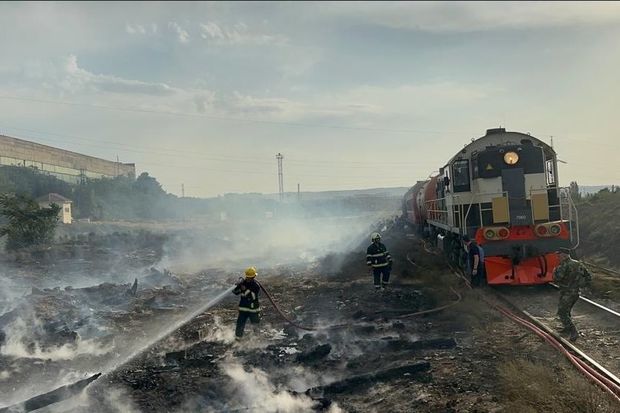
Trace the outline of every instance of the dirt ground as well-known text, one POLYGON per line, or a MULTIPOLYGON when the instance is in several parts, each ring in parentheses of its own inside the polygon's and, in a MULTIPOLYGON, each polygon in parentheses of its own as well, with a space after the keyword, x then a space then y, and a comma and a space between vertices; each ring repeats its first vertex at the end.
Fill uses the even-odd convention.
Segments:
MULTIPOLYGON (((347 253, 327 255, 323 259, 259 269, 259 279, 286 316, 308 330, 296 328, 285 322, 261 293, 262 320, 258 328, 248 324, 243 341, 234 341, 237 298, 230 293, 222 302, 195 317, 121 367, 106 372, 79 396, 40 410, 47 412, 194 412, 303 412, 307 411, 354 412, 618 412, 620 407, 578 374, 566 360, 538 338, 487 308, 478 291, 467 290, 445 265, 442 258, 425 252, 419 241, 394 228, 383 237, 395 260, 390 289, 375 293, 365 259, 365 243, 347 253), (420 315, 411 314, 447 305, 446 310, 420 315)), ((136 294, 126 294, 131 285, 103 284, 95 289, 38 291, 29 296, 55 302, 61 309, 69 297, 72 304, 63 314, 94 303, 93 295, 106 304, 105 317, 97 318, 102 325, 124 334, 126 346, 143 341, 154 332, 162 335, 171 317, 183 321, 180 310, 211 299, 210 290, 224 290, 239 275, 216 269, 196 273, 170 275, 155 273, 143 279, 136 294)), ((83 355, 71 360, 16 359, 8 356, 0 356, 0 386, 8 392, 17 378, 25 383, 34 371, 52 376, 48 369, 87 365, 96 357, 83 355)), ((99 359, 111 358, 123 349, 100 353, 99 359)))
POLYGON ((90 388, 91 397, 100 398, 104 407, 106 391, 113 388, 121 392, 127 405, 138 411, 268 411, 279 412, 315 410, 361 412, 614 412, 620 410, 604 393, 581 377, 564 359, 538 338, 487 308, 475 291, 466 291, 445 267, 441 258, 425 253, 417 241, 394 231, 384 239, 395 259, 391 289, 381 293, 375 292, 364 259, 364 246, 348 254, 329 256, 309 268, 273 268, 261 281, 287 316, 303 326, 314 327, 315 331, 304 331, 285 324, 263 295, 261 301, 264 312, 260 327, 253 330, 249 324, 242 342, 234 342, 233 330, 237 312, 234 298, 196 318, 182 329, 137 359, 98 381, 90 388), (407 314, 456 302, 458 297, 448 287, 453 287, 464 298, 444 311, 418 316, 407 314), (406 256, 413 258, 415 265, 410 264, 406 256))

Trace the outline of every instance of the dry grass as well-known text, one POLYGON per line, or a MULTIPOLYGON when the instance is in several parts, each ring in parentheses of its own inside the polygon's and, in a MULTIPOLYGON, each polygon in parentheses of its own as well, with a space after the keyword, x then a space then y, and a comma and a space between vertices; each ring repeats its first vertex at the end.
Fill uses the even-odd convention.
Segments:
POLYGON ((608 275, 598 271, 594 269, 595 270, 591 270, 593 275, 592 284, 592 288, 596 296, 610 299, 620 301, 620 276, 616 275, 608 275))
POLYGON ((596 413, 619 412, 620 408, 610 397, 573 371, 568 371, 560 367, 551 365, 522 360, 514 360, 499 366, 500 392, 504 398, 505 411, 526 413, 533 412, 564 413, 568 412, 583 413, 596 413))

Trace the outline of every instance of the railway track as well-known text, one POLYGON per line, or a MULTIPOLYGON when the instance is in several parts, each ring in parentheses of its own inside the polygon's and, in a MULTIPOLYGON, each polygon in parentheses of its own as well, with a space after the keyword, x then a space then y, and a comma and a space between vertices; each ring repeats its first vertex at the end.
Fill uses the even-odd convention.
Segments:
POLYGON ((491 292, 533 322, 537 324, 553 335, 570 351, 589 362, 596 360, 599 365, 613 374, 620 373, 620 313, 592 300, 582 297, 576 304, 572 312, 574 322, 581 333, 579 338, 575 344, 569 343, 556 333, 562 326, 556 316, 559 294, 553 286, 536 286, 538 287, 504 288, 493 288, 491 292))
MULTIPOLYGON (((620 369, 620 332, 619 313, 603 305, 582 297, 573 310, 573 318, 577 327, 584 333, 576 344, 572 344, 556 333, 560 325, 555 316, 557 310, 558 292, 548 286, 505 288, 480 289, 480 296, 490 306, 512 321, 527 328, 561 353, 586 377, 609 394, 620 404, 620 379, 616 374, 620 369)), ((450 266, 454 274, 463 279, 466 285, 471 288, 469 282, 460 271, 450 266)), ((424 242, 424 250, 437 256, 437 252, 431 251, 424 242)))

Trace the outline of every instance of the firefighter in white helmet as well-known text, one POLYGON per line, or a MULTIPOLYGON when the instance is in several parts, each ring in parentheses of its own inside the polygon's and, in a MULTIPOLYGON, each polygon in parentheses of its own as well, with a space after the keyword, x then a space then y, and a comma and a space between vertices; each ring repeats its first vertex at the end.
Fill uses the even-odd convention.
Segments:
POLYGON ((248 319, 250 320, 252 324, 259 324, 260 320, 260 308, 258 298, 260 290, 260 285, 256 282, 255 278, 258 274, 255 267, 250 267, 245 270, 245 278, 241 278, 233 292, 236 295, 240 295, 239 312, 236 326, 235 335, 237 340, 240 340, 244 333, 245 325, 248 319))
POLYGON ((389 283, 390 273, 392 266, 392 258, 385 245, 379 241, 382 239, 378 232, 371 233, 371 240, 372 244, 367 248, 366 262, 368 266, 372 268, 373 273, 375 290, 385 289, 389 283))

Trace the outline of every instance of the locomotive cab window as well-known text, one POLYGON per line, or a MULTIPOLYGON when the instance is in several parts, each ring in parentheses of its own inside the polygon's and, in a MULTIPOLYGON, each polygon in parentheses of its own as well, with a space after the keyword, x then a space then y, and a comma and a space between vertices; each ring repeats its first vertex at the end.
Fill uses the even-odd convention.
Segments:
POLYGON ((470 181, 469 160, 464 159, 454 161, 452 166, 453 184, 453 188, 454 192, 470 192, 470 181))
POLYGON ((551 185, 555 184, 555 178, 554 163, 553 159, 550 159, 545 162, 546 169, 547 185, 551 185))

